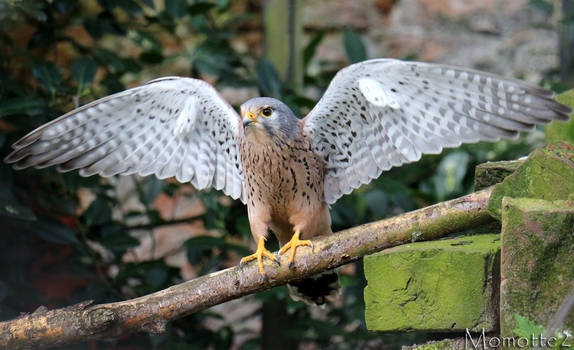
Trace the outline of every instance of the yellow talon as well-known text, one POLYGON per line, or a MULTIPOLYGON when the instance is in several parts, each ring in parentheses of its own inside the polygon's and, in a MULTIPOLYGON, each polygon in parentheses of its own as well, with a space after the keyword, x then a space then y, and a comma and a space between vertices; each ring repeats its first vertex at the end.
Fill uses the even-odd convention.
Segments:
POLYGON ((312 250, 313 249, 313 245, 311 241, 309 240, 300 240, 299 237, 300 233, 299 229, 297 229, 289 242, 284 245, 280 250, 280 254, 284 254, 287 250, 291 249, 291 253, 289 259, 289 263, 290 267, 293 264, 297 247, 302 246, 310 246, 312 250))
POLYGON ((260 237, 257 248, 256 252, 253 254, 245 257, 241 259, 240 264, 248 262, 252 260, 257 260, 259 272, 265 279, 266 275, 264 271, 263 264, 263 257, 266 257, 276 262, 277 262, 277 258, 269 251, 264 246, 265 241, 264 237, 260 237))

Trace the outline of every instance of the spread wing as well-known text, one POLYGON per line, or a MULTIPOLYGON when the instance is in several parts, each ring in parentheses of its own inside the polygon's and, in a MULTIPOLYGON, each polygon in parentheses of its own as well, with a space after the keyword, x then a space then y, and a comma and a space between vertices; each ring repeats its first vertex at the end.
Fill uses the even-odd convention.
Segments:
POLYGON ((352 65, 338 72, 321 99, 315 107, 304 119, 304 131, 311 137, 315 151, 325 159, 327 166, 325 185, 326 200, 330 204, 394 166, 418 160, 423 153, 440 153, 444 147, 455 147, 464 142, 495 141, 500 139, 517 137, 520 131, 533 129, 535 124, 546 124, 553 120, 567 120, 571 109, 553 100, 551 92, 520 81, 501 78, 490 74, 452 66, 387 59, 376 59, 352 65))
POLYGON ((42 168, 55 165, 60 172, 79 169, 82 176, 97 174, 104 176, 135 174, 145 175, 154 174, 160 178, 174 177, 181 182, 191 182, 198 190, 212 187, 222 190, 234 199, 241 198, 245 203, 244 181, 239 157, 237 140, 240 118, 230 105, 223 100, 212 86, 200 80, 178 77, 166 77, 98 100, 72 111, 36 129, 13 145, 14 151, 4 159, 18 169, 29 167, 42 168))

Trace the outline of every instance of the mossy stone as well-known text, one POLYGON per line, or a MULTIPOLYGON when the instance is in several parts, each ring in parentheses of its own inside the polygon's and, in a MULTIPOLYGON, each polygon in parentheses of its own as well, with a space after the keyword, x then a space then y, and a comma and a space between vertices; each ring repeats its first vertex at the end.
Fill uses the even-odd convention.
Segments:
POLYGON ((402 350, 445 350, 458 349, 454 347, 452 341, 448 340, 443 340, 441 341, 431 341, 424 344, 411 346, 404 346, 403 345, 402 350))
POLYGON ((506 177, 502 183, 496 185, 490 197, 487 209, 490 215, 500 220, 501 218, 501 199, 506 196, 516 198, 536 198, 548 200, 556 200, 567 199, 574 191, 574 146, 562 142, 550 144, 543 149, 538 149, 532 152, 527 159, 513 174, 506 177))
MULTIPOLYGON (((513 331, 516 327, 515 313, 528 318, 545 327, 554 315, 574 284, 574 201, 548 201, 537 199, 505 197, 502 202, 502 216, 501 285, 500 318, 501 336, 515 336, 513 331)), ((562 329, 574 330, 574 314, 569 314, 562 329)))
MULTIPOLYGON (((473 347, 472 342, 477 340, 467 339, 464 337, 460 337, 458 338, 450 338, 438 341, 430 341, 423 344, 414 345, 408 346, 402 346, 401 350, 467 350, 474 349, 474 345, 473 347)), ((487 345, 487 349, 492 349, 488 345, 489 336, 486 336, 485 339, 487 345)), ((482 345, 478 345, 477 349, 482 349, 482 345)), ((481 340, 478 344, 482 344, 481 340)))
POLYGON ((483 163, 476 166, 475 171, 474 190, 478 191, 501 182, 508 176, 512 174, 523 164, 524 160, 517 160, 513 161, 500 161, 483 163))
POLYGON ((467 328, 476 331, 492 331, 498 328, 499 257, 500 247, 499 234, 487 234, 461 237, 455 239, 407 244, 364 257, 364 270, 368 284, 364 291, 366 307, 365 317, 368 329, 372 331, 463 331, 467 328))
MULTIPOLYGON (((574 145, 574 114, 570 114, 570 121, 566 123, 554 121, 549 125, 545 127, 546 142, 564 141, 574 145)), ((556 100, 574 109, 574 88, 561 94, 556 97, 556 100)))

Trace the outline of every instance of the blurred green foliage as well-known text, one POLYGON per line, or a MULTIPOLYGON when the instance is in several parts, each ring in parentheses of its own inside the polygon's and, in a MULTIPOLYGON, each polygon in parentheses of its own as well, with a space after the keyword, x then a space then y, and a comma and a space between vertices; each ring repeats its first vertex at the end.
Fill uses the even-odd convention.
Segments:
MULTIPOLYGON (((249 52, 236 49, 232 42, 241 32, 242 26, 260 15, 258 6, 247 7, 253 12, 235 14, 230 0, 199 1, 173 0, 163 2, 150 0, 85 1, 73 0, 0 0, 0 146, 4 157, 9 151, 9 145, 29 131, 81 104, 153 78, 158 71, 209 79, 219 88, 255 87, 263 95, 281 98, 302 116, 316 101, 298 93, 282 82, 271 63, 249 52)), ((134 230, 149 232, 153 229, 175 223, 162 217, 152 203, 161 194, 171 197, 181 195, 181 185, 152 178, 133 178, 140 209, 126 211, 115 187, 118 179, 82 178, 75 172, 61 174, 52 169, 16 171, 1 163, 0 168, 0 320, 9 319, 40 306, 59 307, 90 299, 100 302, 131 298, 161 289, 182 281, 181 270, 167 265, 162 259, 126 263, 121 258, 141 243, 134 230), (93 201, 83 211, 78 193, 87 190, 94 196, 93 201)), ((533 145, 522 139, 515 142, 468 145, 389 171, 372 183, 343 198, 332 207, 334 231, 394 215, 472 191, 472 167, 487 160, 512 159, 527 154, 533 145)), ((365 283, 360 262, 340 276, 344 291, 342 306, 330 306, 322 316, 312 316, 307 306, 290 300, 284 286, 252 296, 261 304, 278 303, 289 316, 290 324, 282 325, 281 336, 326 347, 351 349, 383 344, 392 348, 403 342, 411 343, 422 338, 412 333, 400 336, 369 334, 364 327, 362 291, 365 283)), ((215 235, 190 238, 183 246, 190 264, 201 274, 221 269, 232 255, 246 255, 251 241, 245 207, 239 202, 221 201, 221 193, 214 191, 200 193, 193 191, 183 196, 202 201, 206 213, 186 221, 201 220, 215 235)), ((258 348, 265 333, 235 334, 232 327, 218 311, 208 310, 171 323, 166 334, 160 336, 136 335, 112 341, 116 348, 193 349, 200 348, 227 349, 239 341, 240 349, 258 348)), ((316 59, 315 52, 326 34, 319 33, 312 36, 304 49, 305 89, 323 91, 341 64, 316 59), (309 73, 312 62, 322 68, 315 74, 309 73)), ((359 34, 347 30, 342 44, 351 63, 366 59, 366 51, 359 34)), ((264 313, 260 306, 242 321, 247 321, 264 313)), ((109 343, 94 343, 92 348, 106 348, 109 343)), ((80 345, 65 348, 85 348, 80 345)))
POLYGON ((516 336, 530 340, 530 347, 533 348, 537 345, 540 347, 544 347, 550 349, 557 349, 570 347, 570 339, 572 336, 571 331, 558 329, 551 335, 549 335, 544 326, 539 325, 534 321, 515 312, 514 316, 517 326, 513 331, 516 336))

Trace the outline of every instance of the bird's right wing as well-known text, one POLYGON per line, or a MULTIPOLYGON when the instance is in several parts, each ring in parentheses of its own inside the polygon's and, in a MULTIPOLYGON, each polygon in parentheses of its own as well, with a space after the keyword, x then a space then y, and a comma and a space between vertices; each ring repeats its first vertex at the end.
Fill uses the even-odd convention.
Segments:
POLYGON ((407 62, 389 59, 376 59, 357 63, 339 71, 316 106, 303 120, 305 132, 312 140, 316 153, 323 157, 326 163, 325 194, 328 203, 334 203, 338 198, 367 183, 392 167, 419 160, 423 153, 439 153, 445 147, 455 147, 464 142, 476 142, 482 140, 496 141, 502 138, 517 137, 520 130, 530 130, 537 124, 545 124, 555 120, 567 120, 571 109, 553 100, 553 94, 549 91, 517 80, 507 79, 490 74, 459 67, 417 62, 407 62))
POLYGON ((30 167, 42 168, 54 165, 62 172, 79 169, 82 176, 98 174, 105 177, 120 174, 124 175, 133 174, 145 175, 154 174, 159 178, 175 177, 179 182, 190 182, 198 189, 213 187, 220 190, 235 199, 239 198, 245 203, 244 182, 237 141, 240 118, 230 105, 208 83, 195 79, 179 77, 166 77, 95 101, 68 113, 34 130, 13 145, 14 151, 6 157, 5 162, 14 163, 14 168, 19 169, 30 167))

